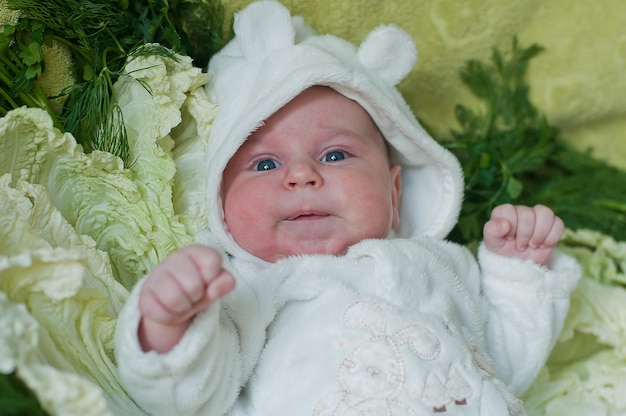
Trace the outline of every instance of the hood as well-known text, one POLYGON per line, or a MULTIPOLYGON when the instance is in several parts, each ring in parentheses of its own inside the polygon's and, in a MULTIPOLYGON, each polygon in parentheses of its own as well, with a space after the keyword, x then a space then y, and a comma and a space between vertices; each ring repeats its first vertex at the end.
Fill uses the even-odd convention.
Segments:
POLYGON ((397 237, 429 236, 443 239, 456 224, 462 201, 463 181, 461 168, 456 158, 433 139, 421 126, 395 86, 412 70, 417 58, 415 44, 409 35, 394 25, 385 25, 374 29, 358 47, 342 39, 329 35, 318 35, 299 17, 292 17, 287 9, 275 0, 253 2, 235 15, 234 26, 235 38, 211 59, 207 71, 214 76, 207 86, 208 97, 220 107, 214 122, 208 148, 208 162, 210 173, 207 184, 208 216, 211 232, 227 252, 237 256, 247 254, 231 238, 225 226, 220 191, 223 170, 229 160, 250 134, 274 113, 307 88, 317 85, 327 86, 360 104, 371 116, 390 146, 392 163, 402 165, 402 198, 400 206, 400 227, 393 233, 397 237))

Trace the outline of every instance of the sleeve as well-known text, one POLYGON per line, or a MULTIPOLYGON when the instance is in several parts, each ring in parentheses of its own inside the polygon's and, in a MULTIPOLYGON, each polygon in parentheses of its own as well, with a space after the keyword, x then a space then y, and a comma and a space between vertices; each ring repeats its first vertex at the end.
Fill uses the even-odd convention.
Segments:
POLYGON ((542 266, 530 261, 496 255, 481 245, 478 254, 482 277, 481 288, 483 299, 483 312, 485 317, 486 344, 498 377, 510 386, 517 395, 522 394, 531 384, 543 366, 562 328, 569 306, 570 293, 575 289, 581 274, 580 267, 574 259, 557 251, 553 255, 549 266, 542 266))
POLYGON ((239 347, 236 332, 231 322, 223 318, 219 301, 198 315, 181 341, 169 353, 143 352, 138 340, 137 333, 140 316, 138 305, 138 296, 142 281, 133 290, 126 304, 119 315, 116 330, 116 355, 119 375, 123 384, 133 399, 152 416, 178 414, 193 415, 198 413, 221 415, 231 406, 238 391, 241 378, 241 367, 238 363, 239 347))

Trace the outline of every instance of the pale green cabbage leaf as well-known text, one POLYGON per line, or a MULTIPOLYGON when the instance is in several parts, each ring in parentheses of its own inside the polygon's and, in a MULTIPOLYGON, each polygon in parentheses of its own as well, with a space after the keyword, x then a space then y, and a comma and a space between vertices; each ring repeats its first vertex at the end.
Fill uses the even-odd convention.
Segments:
POLYGON ((571 298, 570 310, 559 339, 546 365, 533 385, 525 395, 525 406, 529 415, 534 416, 546 415, 553 416, 605 416, 626 414, 626 330, 626 290, 624 286, 626 279, 626 242, 619 242, 599 232, 589 230, 567 231, 561 243, 561 249, 577 258, 583 269, 583 278, 571 298))
MULTIPOLYGON (((32 108, 22 108, 11 111, 0 122, 0 173, 11 173, 13 182, 20 178, 31 183, 41 184, 48 190, 54 205, 75 228, 78 233, 92 236, 100 249, 110 253, 116 276, 128 289, 155 264, 176 248, 189 244, 198 229, 206 225, 203 215, 204 197, 202 183, 197 177, 187 182, 200 191, 178 199, 177 207, 191 229, 186 227, 174 210, 173 197, 177 161, 171 151, 178 139, 188 147, 203 147, 208 139, 208 129, 216 108, 203 95, 202 85, 208 81, 208 76, 193 66, 190 57, 178 56, 177 60, 159 56, 139 56, 129 61, 126 68, 127 75, 121 76, 113 88, 123 115, 128 134, 132 165, 124 168, 122 160, 106 152, 95 151, 87 155, 71 135, 56 130, 46 113, 32 108), (182 109, 190 116, 182 124, 182 109), (176 126, 178 135, 169 135, 176 126), (198 123, 194 117, 200 115, 198 123)), ((187 172, 196 172, 199 178, 206 169, 199 150, 194 157, 180 156, 187 172)), ((186 192, 187 180, 177 179, 177 194, 186 192)))
POLYGON ((19 180, 11 187, 11 175, 0 176, 0 296, 1 301, 0 324, 0 371, 6 374, 14 372, 34 391, 44 409, 54 415, 109 415, 107 402, 112 402, 114 408, 125 410, 122 414, 138 414, 138 409, 127 396, 118 379, 113 356, 113 334, 116 317, 129 292, 114 278, 107 254, 97 249, 94 239, 77 233, 52 204, 47 191, 43 186, 19 180))
POLYGON ((7 373, 16 371, 30 389, 36 393, 42 408, 51 414, 55 414, 107 416, 111 414, 99 387, 80 376, 72 372, 61 371, 45 362, 40 356, 38 335, 39 323, 27 310, 24 304, 9 301, 5 293, 0 292, 0 368, 0 372, 7 373))
POLYGON ((138 415, 142 413, 127 395, 119 381, 114 361, 113 340, 117 316, 134 283, 170 252, 193 241, 196 234, 207 228, 205 213, 206 148, 212 121, 218 108, 207 100, 203 87, 210 77, 193 66, 189 57, 139 56, 127 62, 126 75, 121 76, 113 87, 127 128, 133 164, 126 167, 118 157, 98 150, 86 155, 72 135, 55 129, 47 113, 35 108, 16 108, 0 120, 0 371, 5 374, 15 373, 33 390, 44 409, 53 415, 138 415))

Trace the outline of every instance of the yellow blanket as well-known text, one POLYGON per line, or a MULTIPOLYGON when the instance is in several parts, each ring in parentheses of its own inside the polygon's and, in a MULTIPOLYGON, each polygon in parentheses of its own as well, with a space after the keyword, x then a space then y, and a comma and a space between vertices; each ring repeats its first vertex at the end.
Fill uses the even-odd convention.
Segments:
MULTIPOLYGON (((372 28, 380 24, 394 23, 412 35, 418 45, 419 57, 416 67, 400 88, 419 119, 438 137, 446 137, 450 128, 455 126, 454 107, 457 103, 471 104, 474 100, 459 79, 458 72, 468 59, 487 60, 494 45, 504 51, 509 47, 513 35, 517 35, 522 47, 537 43, 546 49, 531 62, 528 74, 532 101, 548 118, 551 123, 561 129, 561 137, 581 148, 594 147, 594 156, 626 169, 626 2, 619 0, 574 1, 568 0, 530 0, 518 1, 496 0, 344 0, 319 0, 313 1, 281 0, 294 14, 301 15, 320 33, 332 33, 358 44, 372 28)), ((224 2, 228 17, 252 0, 229 0, 224 2)))

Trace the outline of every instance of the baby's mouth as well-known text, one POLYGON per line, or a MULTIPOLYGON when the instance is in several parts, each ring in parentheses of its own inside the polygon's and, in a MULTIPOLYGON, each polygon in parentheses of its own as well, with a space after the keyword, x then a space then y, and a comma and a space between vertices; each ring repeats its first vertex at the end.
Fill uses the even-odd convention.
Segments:
POLYGON ((314 220, 323 218, 328 216, 328 214, 315 212, 302 212, 304 213, 299 213, 288 218, 287 217, 287 221, 299 221, 314 220))
POLYGON ((294 216, 286 219, 289 221, 298 221, 315 220, 329 216, 326 214, 299 214, 294 216))

